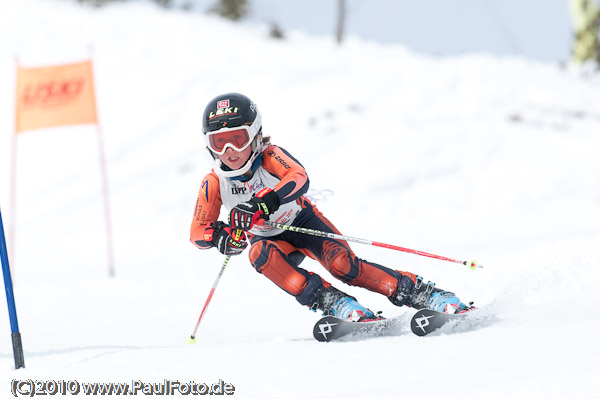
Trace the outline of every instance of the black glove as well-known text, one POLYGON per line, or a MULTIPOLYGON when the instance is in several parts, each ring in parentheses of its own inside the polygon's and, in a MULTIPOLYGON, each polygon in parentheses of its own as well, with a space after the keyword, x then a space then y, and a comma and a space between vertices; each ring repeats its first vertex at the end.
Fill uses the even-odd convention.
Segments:
POLYGON ((210 226, 205 231, 205 241, 211 241, 216 248, 224 255, 237 255, 244 251, 244 250, 248 245, 245 233, 239 229, 235 229, 220 221, 212 222, 210 226))
POLYGON ((233 228, 237 228, 246 231, 250 230, 259 219, 267 219, 280 207, 280 200, 277 193, 266 187, 253 197, 247 202, 240 203, 233 208, 230 213, 230 223, 233 228))

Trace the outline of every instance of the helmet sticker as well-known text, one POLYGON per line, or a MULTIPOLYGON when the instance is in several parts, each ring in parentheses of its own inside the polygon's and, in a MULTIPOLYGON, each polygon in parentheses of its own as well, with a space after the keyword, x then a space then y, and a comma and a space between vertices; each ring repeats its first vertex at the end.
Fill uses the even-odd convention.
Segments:
POLYGON ((221 100, 217 102, 217 109, 220 109, 229 107, 229 99, 225 100, 221 100))
POLYGON ((217 117, 225 116, 230 115, 237 115, 239 107, 228 107, 226 108, 219 108, 215 111, 217 112, 210 111, 208 116, 209 120, 211 120, 217 117))

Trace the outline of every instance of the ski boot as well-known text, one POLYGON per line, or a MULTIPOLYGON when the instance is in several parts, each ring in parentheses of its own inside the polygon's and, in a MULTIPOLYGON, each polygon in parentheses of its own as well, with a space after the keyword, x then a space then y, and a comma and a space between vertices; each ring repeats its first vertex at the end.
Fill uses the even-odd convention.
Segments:
POLYGON ((442 290, 435 287, 435 283, 431 282, 424 284, 422 277, 418 276, 417 275, 413 293, 404 300, 404 304, 417 309, 421 309, 425 308, 440 312, 452 314, 457 314, 466 312, 472 309, 472 302, 468 305, 462 303, 458 297, 452 292, 442 290))
POLYGON ((348 295, 332 286, 330 287, 322 291, 313 305, 310 309, 315 311, 318 309, 322 311, 324 316, 329 315, 347 321, 355 321, 360 322, 380 319, 384 318, 378 315, 369 309, 363 306, 353 297, 348 295))

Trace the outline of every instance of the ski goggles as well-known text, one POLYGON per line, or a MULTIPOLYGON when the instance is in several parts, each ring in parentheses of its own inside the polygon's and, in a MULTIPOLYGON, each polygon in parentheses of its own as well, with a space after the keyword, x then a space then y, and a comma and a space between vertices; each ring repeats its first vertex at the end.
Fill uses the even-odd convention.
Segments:
POLYGON ((220 155, 224 154, 228 147, 232 148, 236 151, 242 151, 250 145, 256 133, 252 126, 241 125, 243 126, 231 128, 224 128, 217 131, 207 133, 207 144, 210 150, 215 153, 220 155))

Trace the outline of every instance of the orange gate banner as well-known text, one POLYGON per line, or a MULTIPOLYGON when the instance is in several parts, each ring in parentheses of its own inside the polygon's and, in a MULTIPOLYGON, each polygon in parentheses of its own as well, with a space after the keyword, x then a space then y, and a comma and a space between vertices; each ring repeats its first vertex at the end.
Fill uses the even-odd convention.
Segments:
POLYGON ((17 67, 16 133, 27 130, 66 125, 83 124, 98 124, 93 78, 92 65, 91 61, 50 67, 32 68, 17 67))

